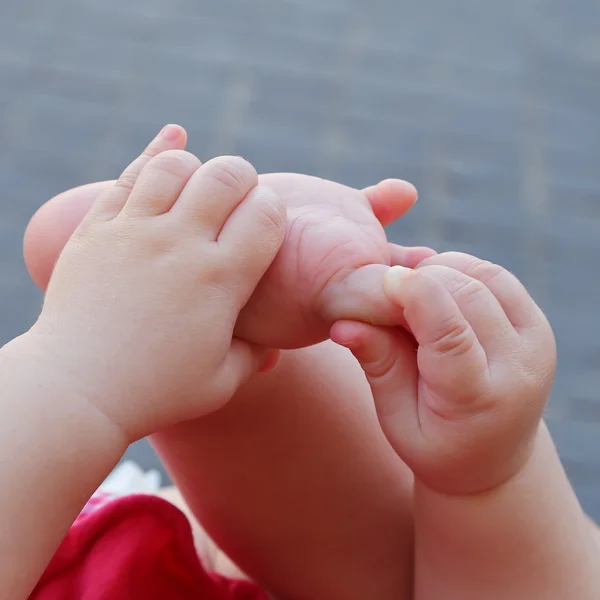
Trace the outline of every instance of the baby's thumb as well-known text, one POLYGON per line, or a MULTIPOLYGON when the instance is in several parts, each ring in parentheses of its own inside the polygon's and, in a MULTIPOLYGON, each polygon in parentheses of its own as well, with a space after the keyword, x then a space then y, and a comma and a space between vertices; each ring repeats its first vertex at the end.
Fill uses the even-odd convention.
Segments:
POLYGON ((230 392, 230 396, 233 396, 240 386, 248 380, 253 375, 259 373, 265 373, 274 369, 278 363, 280 352, 279 350, 268 348, 247 342, 237 338, 233 338, 230 349, 226 357, 221 376, 224 380, 226 389, 230 392))
POLYGON ((402 458, 403 453, 402 448, 418 429, 417 394, 418 371, 416 360, 416 345, 407 332, 399 328, 391 328, 377 327, 360 322, 340 321, 333 325, 331 332, 331 339, 340 345, 349 349, 361 365, 371 388, 377 413, 381 427, 391 445, 402 458))

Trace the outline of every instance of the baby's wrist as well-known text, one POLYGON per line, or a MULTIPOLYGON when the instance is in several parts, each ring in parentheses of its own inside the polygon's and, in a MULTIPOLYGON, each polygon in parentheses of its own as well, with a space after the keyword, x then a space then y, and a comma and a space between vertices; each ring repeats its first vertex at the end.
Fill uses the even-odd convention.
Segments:
MULTIPOLYGON (((549 582, 570 581, 564 577, 568 571, 585 579, 596 572, 596 551, 587 521, 565 474, 547 428, 541 423, 532 454, 520 470, 509 479, 488 491, 468 496, 450 496, 430 489, 419 482, 415 483, 415 522, 418 552, 417 560, 432 573, 445 572, 447 580, 456 584, 467 581, 484 589, 498 589, 498 585, 513 581, 525 586, 521 578, 526 574, 532 591, 526 597, 538 597, 540 589, 549 590, 549 582)), ((555 597, 567 597, 558 593, 555 597)), ((478 597, 486 596, 483 591, 478 597)))
MULTIPOLYGON (((467 498, 471 501, 478 497, 489 498, 497 493, 501 493, 504 488, 511 485, 514 480, 519 479, 522 473, 528 469, 529 464, 538 453, 545 426, 541 420, 529 439, 521 441, 513 453, 497 453, 504 457, 501 464, 492 464, 488 463, 475 467, 466 460, 462 468, 462 473, 458 476, 446 475, 443 480, 438 476, 431 477, 421 476, 416 470, 415 475, 415 485, 419 487, 423 493, 429 493, 448 498, 467 498)), ((452 470, 456 470, 455 464, 452 470)))
POLYGON ((70 443, 70 436, 79 439, 81 431, 89 430, 105 442, 102 446, 107 455, 121 456, 131 442, 126 432, 121 428, 90 398, 83 392, 83 386, 79 385, 61 362, 60 350, 53 351, 53 345, 46 345, 34 329, 33 329, 11 341, 0 350, 0 377, 5 380, 7 387, 15 387, 15 393, 3 394, 7 402, 13 401, 20 404, 13 409, 19 412, 21 420, 27 418, 26 411, 31 410, 32 423, 40 420, 35 414, 41 402, 44 409, 50 409, 54 424, 61 430, 60 419, 64 416, 64 435, 66 444, 70 443), (75 420, 78 431, 73 431, 72 426, 75 420))

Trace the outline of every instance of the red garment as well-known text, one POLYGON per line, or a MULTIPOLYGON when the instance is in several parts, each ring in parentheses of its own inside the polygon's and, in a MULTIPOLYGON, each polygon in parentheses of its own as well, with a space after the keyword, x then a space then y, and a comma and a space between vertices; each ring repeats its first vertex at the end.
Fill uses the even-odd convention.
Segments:
POLYGON ((31 596, 31 600, 261 600, 267 600, 266 594, 253 583, 228 579, 206 571, 197 556, 190 526, 184 514, 165 500, 153 496, 137 495, 113 499, 105 495, 96 495, 88 504, 68 533, 31 596))

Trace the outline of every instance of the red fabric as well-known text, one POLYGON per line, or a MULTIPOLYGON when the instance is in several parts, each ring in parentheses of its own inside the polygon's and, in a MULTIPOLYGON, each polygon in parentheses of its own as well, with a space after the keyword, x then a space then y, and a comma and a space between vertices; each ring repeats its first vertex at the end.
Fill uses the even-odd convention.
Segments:
POLYGON ((30 598, 34 600, 243 600, 267 600, 266 594, 253 583, 231 580, 205 571, 195 551, 190 525, 183 513, 166 501, 152 496, 137 495, 114 499, 95 497, 73 525, 30 598))

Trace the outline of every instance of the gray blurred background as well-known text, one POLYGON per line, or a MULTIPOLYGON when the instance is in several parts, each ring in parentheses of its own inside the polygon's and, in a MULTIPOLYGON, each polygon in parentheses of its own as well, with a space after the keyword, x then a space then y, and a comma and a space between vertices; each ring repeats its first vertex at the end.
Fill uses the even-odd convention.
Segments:
MULTIPOLYGON (((40 295, 29 280, 21 258, 21 235, 30 216, 46 199, 72 186, 115 176, 165 122, 178 122, 189 130, 192 150, 203 159, 222 152, 243 154, 262 172, 293 171, 322 176, 360 187, 390 176, 409 179, 419 187, 422 198, 411 214, 388 230, 393 241, 466 251, 503 264, 524 280, 551 320, 559 342, 559 371, 548 419, 568 471, 586 510, 600 519, 600 287, 598 262, 600 245, 600 4, 595 0, 424 1, 363 0, 0 0, 0 342, 5 342, 31 325, 40 307, 40 295)), ((147 468, 157 461, 144 441, 131 449, 130 456, 147 468)))

